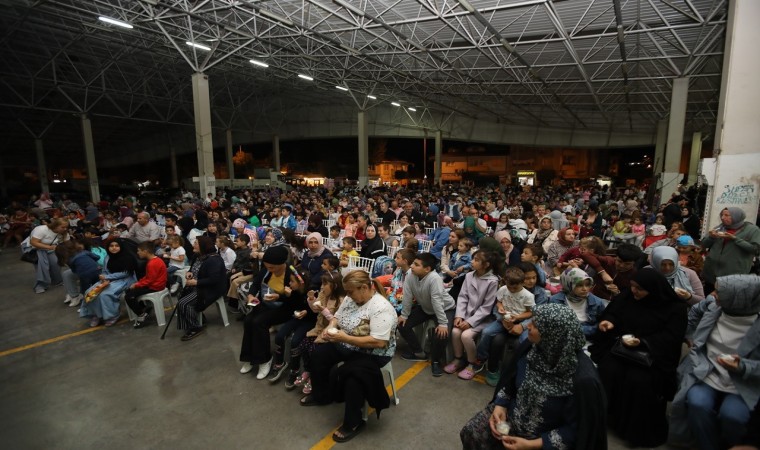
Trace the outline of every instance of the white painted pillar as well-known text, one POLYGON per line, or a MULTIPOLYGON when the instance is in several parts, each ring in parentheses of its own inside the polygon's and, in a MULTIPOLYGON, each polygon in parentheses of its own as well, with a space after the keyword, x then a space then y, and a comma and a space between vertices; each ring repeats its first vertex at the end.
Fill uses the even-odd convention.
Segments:
POLYGON ((742 208, 746 214, 746 220, 755 223, 757 216, 760 188, 760 153, 757 146, 760 141, 760 128, 757 121, 760 116, 760 91, 757 87, 757 75, 760 71, 760 60, 757 56, 757 46, 760 41, 760 29, 757 25, 757 19, 760 15, 760 3, 756 0, 734 0, 729 3, 718 114, 715 135, 716 172, 711 196, 707 200, 705 215, 708 229, 712 229, 720 223, 719 214, 723 208, 733 206, 742 208))
POLYGON ((97 204, 100 200, 99 186, 96 162, 94 151, 94 144, 92 132, 91 122, 89 118, 86 114, 82 114, 81 117, 82 130, 86 156, 86 161, 88 176, 90 197, 93 202, 97 204))
POLYGON ((698 179, 698 167, 700 159, 702 147, 702 132, 694 132, 692 136, 690 159, 689 165, 688 178, 688 185, 692 185, 696 183, 698 179))
POLYGON ((664 161, 664 166, 660 182, 660 203, 666 203, 677 189, 682 177, 680 170, 680 163, 681 159, 684 134, 689 78, 678 78, 673 80, 671 100, 671 107, 668 127, 667 142, 664 161))
POLYGON ((358 113, 358 187, 362 188, 368 185, 368 165, 369 161, 368 154, 368 124, 366 114, 363 110, 358 113))
POLYGON ((233 181, 235 177, 234 168, 233 153, 233 149, 232 130, 228 128, 226 131, 226 159, 228 171, 228 178, 233 181))
POLYGON ((658 122, 655 153, 653 164, 653 173, 656 178, 660 176, 664 166, 665 150, 667 141, 668 127, 668 122, 665 118, 658 122))
POLYGON ((204 201, 209 193, 216 195, 216 186, 214 172, 213 149, 209 89, 208 78, 204 73, 196 73, 192 75, 193 99, 195 121, 196 143, 196 147, 198 162, 200 197, 204 201))
POLYGON ((442 132, 438 130, 435 135, 435 151, 434 174, 434 183, 440 187, 442 183, 442 132))
POLYGON ((281 170, 280 155, 280 141, 278 135, 273 135, 272 146, 274 170, 279 176, 281 170))
POLYGON ((44 151, 43 142, 41 138, 35 139, 36 154, 38 169, 38 177, 40 181, 41 192, 49 192, 48 176, 47 172, 46 163, 44 155, 44 151))

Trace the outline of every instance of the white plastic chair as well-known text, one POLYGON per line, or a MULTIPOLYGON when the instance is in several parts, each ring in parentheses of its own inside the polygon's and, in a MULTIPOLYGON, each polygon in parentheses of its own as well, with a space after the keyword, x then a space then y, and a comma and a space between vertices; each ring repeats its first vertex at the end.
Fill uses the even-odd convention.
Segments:
POLYGON ((390 228, 391 230, 395 230, 398 226, 399 224, 399 220, 394 220, 390 222, 390 228))
POLYGON ((356 270, 362 270, 370 274, 372 274, 375 262, 375 259, 355 256, 350 256, 348 262, 348 266, 345 268, 349 271, 356 270))
MULTIPOLYGON (((388 362, 387 364, 380 369, 384 378, 386 373, 390 379, 391 390, 392 394, 392 404, 398 405, 400 401, 398 397, 395 383, 395 379, 393 371, 392 362, 388 362)), ((362 414, 363 420, 367 421, 368 415, 368 405, 365 401, 365 404, 362 410, 362 414)))
POLYGON ((434 228, 429 227, 425 227, 425 233, 428 237, 429 236, 434 232, 435 228, 433 227, 434 228))
POLYGON ((328 232, 330 228, 336 224, 336 221, 334 220, 324 220, 322 221, 323 225, 328 229, 328 232))
POLYGON ((179 297, 179 296, 186 285, 186 280, 187 282, 186 276, 189 270, 189 269, 188 265, 185 268, 177 270, 171 275, 169 276, 177 277, 179 280, 181 287, 177 291, 176 295, 179 297))
POLYGON ((399 247, 387 247, 387 253, 389 257, 394 258, 395 258, 396 253, 399 251, 399 247))
MULTIPOLYGON (((228 317, 226 307, 224 300, 224 297, 221 297, 215 301, 218 308, 223 321, 225 327, 229 325, 228 317)), ((203 325, 203 312, 199 312, 198 319, 200 325, 203 325)))
POLYGON ((297 235, 303 236, 306 235, 306 226, 302 225, 297 225, 295 232, 296 236, 297 235))
POLYGON ((420 253, 421 252, 430 252, 431 247, 432 245, 432 241, 428 240, 419 240, 420 253))
MULTIPOLYGON (((164 300, 168 299, 171 306, 171 296, 168 289, 163 289, 163 290, 143 295, 137 298, 138 301, 146 302, 150 301, 153 305, 153 308, 158 326, 164 326, 166 322, 164 307, 164 300)), ((131 309, 127 306, 127 311, 130 321, 134 321, 137 317, 131 309)))

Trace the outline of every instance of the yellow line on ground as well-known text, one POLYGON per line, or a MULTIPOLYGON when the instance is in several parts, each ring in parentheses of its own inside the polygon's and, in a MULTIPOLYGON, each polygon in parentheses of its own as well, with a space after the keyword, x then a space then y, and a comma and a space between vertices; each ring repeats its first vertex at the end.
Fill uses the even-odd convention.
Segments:
MULTIPOLYGON (((105 329, 105 325, 100 325, 100 326, 89 328, 75 332, 44 340, 3 351, 0 351, 0 358, 24 351, 40 347, 58 342, 82 335, 105 329)), ((119 321, 114 325, 118 325, 129 322, 129 318, 125 318, 119 321)), ((173 307, 164 308, 165 313, 167 311, 173 310, 173 307)))
MULTIPOLYGON (((406 384, 423 370, 429 366, 429 362, 417 362, 396 379, 396 387, 397 391, 403 388, 406 384)), ((336 443, 332 438, 333 433, 340 427, 337 426, 332 430, 321 440, 310 449, 313 450, 326 450, 332 448, 336 443)), ((392 391, 390 386, 387 386, 388 393, 392 396, 392 391)), ((367 413, 368 417, 372 414, 373 410, 369 409, 367 413)))

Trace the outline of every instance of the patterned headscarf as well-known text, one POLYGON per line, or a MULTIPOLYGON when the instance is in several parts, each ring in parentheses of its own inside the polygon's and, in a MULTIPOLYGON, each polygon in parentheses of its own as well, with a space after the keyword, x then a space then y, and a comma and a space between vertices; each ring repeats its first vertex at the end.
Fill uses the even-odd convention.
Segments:
POLYGON ((517 392, 513 423, 519 435, 530 435, 535 436, 543 421, 541 412, 548 397, 570 396, 573 390, 573 377, 578 365, 577 353, 584 347, 585 339, 575 313, 565 305, 555 304, 537 305, 533 310, 533 322, 541 335, 541 340, 530 349, 527 355, 527 368, 524 379, 517 392))
POLYGON ((716 289, 718 293, 718 302, 723 312, 731 316, 746 316, 758 314, 760 311, 760 277, 752 274, 743 274, 739 275, 731 275, 718 277, 716 280, 716 289))
POLYGON ((591 281, 591 288, 594 284, 593 280, 584 270, 577 268, 567 268, 560 276, 560 283, 568 301, 575 303, 579 303, 587 299, 587 297, 580 297, 574 294, 574 289, 581 283, 587 280, 591 281))
POLYGON ((652 268, 661 273, 667 279, 672 288, 680 288, 686 290, 693 295, 694 291, 688 276, 686 272, 680 266, 678 253, 673 247, 667 246, 659 246, 652 251, 651 258, 652 268), (661 263, 666 260, 673 261, 675 269, 669 273, 662 272, 661 263))
POLYGON ((286 243, 285 239, 284 238, 282 230, 279 228, 272 228, 271 232, 274 238, 274 242, 270 245, 270 247, 274 246, 285 245, 286 243))

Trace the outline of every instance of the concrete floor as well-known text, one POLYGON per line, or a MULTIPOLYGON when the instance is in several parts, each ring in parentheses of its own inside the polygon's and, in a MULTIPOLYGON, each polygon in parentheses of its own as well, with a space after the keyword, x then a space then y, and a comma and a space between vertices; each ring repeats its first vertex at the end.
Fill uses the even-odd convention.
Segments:
MULTIPOLYGON (((238 357, 243 326, 231 316, 231 326, 224 328, 216 308, 209 308, 207 333, 190 342, 180 342, 180 332, 171 327, 165 340, 158 339, 162 331, 153 321, 149 327, 133 331, 122 305, 123 321, 112 328, 89 329, 85 320, 79 319, 75 309, 62 304, 65 293, 61 286, 36 296, 32 290, 34 276, 31 264, 19 262, 17 249, 8 249, 0 255, 0 440, 5 449, 81 448, 131 449, 135 448, 188 449, 281 448, 292 449, 329 448, 333 443, 329 436, 341 422, 343 405, 307 408, 298 406, 299 393, 286 391, 282 382, 273 386, 251 374, 240 375, 238 357)), ((396 357, 393 362, 396 380, 409 379, 399 391, 400 404, 383 412, 380 421, 371 415, 365 432, 340 448, 362 448, 368 446, 380 449, 417 448, 460 449, 458 432, 469 418, 488 403, 494 390, 483 383, 462 381, 451 375, 433 379, 427 367, 410 377, 420 367, 396 357)), ((610 449, 628 448, 610 434, 610 449)))

